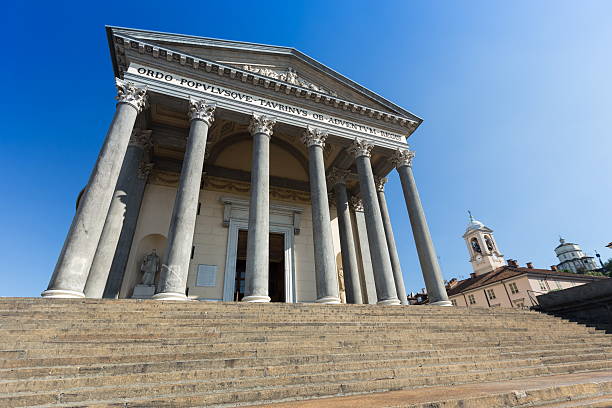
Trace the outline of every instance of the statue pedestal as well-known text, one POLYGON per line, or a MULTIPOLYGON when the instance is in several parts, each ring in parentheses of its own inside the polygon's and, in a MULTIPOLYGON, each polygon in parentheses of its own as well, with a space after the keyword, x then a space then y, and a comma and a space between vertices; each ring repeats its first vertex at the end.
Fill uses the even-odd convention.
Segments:
POLYGON ((134 289, 133 293, 132 298, 139 299, 150 299, 155 293, 156 286, 154 285, 150 285, 138 284, 134 289))

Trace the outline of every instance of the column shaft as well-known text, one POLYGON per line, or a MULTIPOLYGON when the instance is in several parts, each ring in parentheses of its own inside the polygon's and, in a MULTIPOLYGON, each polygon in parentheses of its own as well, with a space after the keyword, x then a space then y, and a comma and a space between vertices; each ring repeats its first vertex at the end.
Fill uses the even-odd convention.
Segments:
POLYGON ((134 207, 133 201, 140 201, 133 197, 139 181, 139 168, 144 155, 144 145, 136 143, 136 138, 150 136, 150 131, 144 133, 137 128, 132 135, 132 140, 127 149, 115 191, 105 222, 84 290, 85 296, 91 298, 101 298, 103 294, 125 220, 130 207, 134 207))
POLYGON ((419 195, 413 175, 410 163, 414 154, 410 151, 398 152, 398 156, 404 154, 404 158, 396 158, 396 165, 400 178, 416 246, 419 259, 427 291, 430 304, 445 306, 450 306, 441 271, 424 213, 419 195))
POLYGON ((103 294, 104 298, 118 298, 125 272, 135 232, 149 172, 151 168, 149 164, 139 170, 139 177, 136 178, 135 184, 129 191, 128 195, 129 199, 127 203, 121 232, 118 241, 103 294))
POLYGON ((111 202, 124 157, 138 112, 145 106, 145 90, 128 83, 119 82, 117 86, 119 90, 118 98, 119 102, 113 119, 86 188, 79 205, 58 260, 47 290, 41 295, 45 297, 60 297, 67 298, 84 297, 83 291, 111 202))
POLYGON ((353 146, 353 152, 356 157, 356 166, 358 171, 360 182, 360 190, 363 201, 366 218, 366 224, 371 256, 374 270, 374 275, 376 286, 377 296, 379 304, 393 305, 400 305, 395 286, 392 267, 389 255, 381 213, 376 192, 375 183, 370 161, 370 153, 371 145, 356 140, 353 146))
POLYGON ((269 145, 273 127, 275 123, 272 119, 262 116, 253 115, 250 128, 253 139, 252 164, 251 177, 247 248, 247 255, 245 275, 245 295, 242 300, 248 302, 269 302, 268 290, 269 268, 269 145))
POLYGON ((340 303, 338 281, 330 220, 329 204, 328 200, 323 149, 327 133, 308 126, 302 138, 302 140, 309 148, 309 171, 313 234, 317 303, 340 303))
POLYGON ((190 101, 190 129, 178 187, 168 234, 168 245, 161 269, 160 279, 154 299, 163 300, 183 300, 187 299, 185 294, 197 212, 208 131, 209 126, 213 121, 214 107, 201 101, 190 101))
POLYGON ((408 305, 407 297, 401 267, 400 260, 398 254, 387 206, 386 201, 385 193, 379 189, 378 192, 378 197, 388 248, 391 263, 395 282, 396 291, 400 302, 404 305, 408 305))
POLYGON ((334 187, 335 193, 338 221, 344 277, 347 303, 358 304, 363 304, 360 280, 351 221, 346 185, 343 183, 336 183, 334 187))

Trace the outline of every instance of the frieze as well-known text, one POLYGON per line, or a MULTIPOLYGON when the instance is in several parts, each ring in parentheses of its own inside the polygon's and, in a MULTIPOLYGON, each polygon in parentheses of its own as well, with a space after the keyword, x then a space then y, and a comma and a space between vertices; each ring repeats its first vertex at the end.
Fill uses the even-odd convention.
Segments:
POLYGON ((264 108, 276 112, 280 112, 300 119, 311 120, 327 125, 389 140, 405 143, 405 136, 380 129, 313 111, 308 109, 274 101, 268 99, 227 88, 207 83, 156 69, 148 68, 138 64, 132 63, 127 72, 134 76, 169 84, 219 98, 226 99, 233 103, 237 102, 255 108, 264 108))

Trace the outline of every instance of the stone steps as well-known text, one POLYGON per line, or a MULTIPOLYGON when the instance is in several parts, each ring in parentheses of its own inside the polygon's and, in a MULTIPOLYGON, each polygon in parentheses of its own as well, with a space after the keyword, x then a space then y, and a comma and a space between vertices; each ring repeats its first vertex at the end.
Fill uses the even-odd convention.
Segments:
POLYGON ((576 363, 573 358, 557 359, 550 361, 543 359, 520 359, 492 361, 482 361, 467 363, 422 364, 417 367, 408 367, 394 360, 378 362, 354 362, 268 367, 263 366, 243 368, 203 369, 190 369, 186 367, 176 370, 141 373, 120 374, 114 373, 103 375, 99 373, 74 376, 51 376, 23 381, 21 379, 0 381, 0 392, 7 393, 45 391, 53 390, 58 388, 66 390, 83 387, 95 387, 133 383, 144 384, 154 382, 168 382, 202 378, 218 380, 227 380, 266 377, 294 376, 301 375, 319 375, 336 376, 346 372, 358 373, 365 372, 367 376, 382 376, 391 375, 395 377, 422 376, 433 370, 439 375, 444 374, 460 373, 472 370, 499 369, 515 370, 521 368, 563 365, 567 368, 571 364, 576 364, 579 368, 583 366, 585 361, 601 368, 608 368, 607 355, 591 355, 581 363, 576 363))
MULTIPOLYGON (((289 326, 285 331, 281 328, 270 330, 263 328, 259 330, 240 331, 224 330, 216 332, 196 328, 159 330, 147 328, 117 330, 112 337, 117 340, 126 339, 174 339, 199 338, 223 343, 233 339, 243 342, 253 338, 257 341, 293 340, 308 336, 314 338, 339 339, 348 338, 371 338, 375 336, 390 338, 399 338, 405 330, 409 332, 424 342, 442 336, 451 337, 458 340, 471 339, 475 334, 489 339, 506 338, 531 338, 540 337, 543 332, 549 333, 549 338, 578 337, 590 335, 595 339, 605 339, 605 333, 600 331, 558 330, 544 328, 540 330, 523 330, 519 328, 502 328, 495 330, 489 328, 485 330, 477 328, 463 328, 459 330, 432 330, 404 329, 400 327, 394 327, 390 330, 373 327, 367 327, 364 323, 361 327, 347 328, 340 328, 332 326, 316 328, 310 330, 296 329, 289 326)), ((96 336, 100 333, 113 333, 109 330, 82 329, 46 330, 24 329, 22 334, 15 330, 2 331, 4 339, 8 342, 35 342, 54 340, 63 341, 96 340, 102 342, 111 337, 101 338, 96 336)))
POLYGON ((352 408, 358 406, 366 406, 370 408, 492 408, 517 408, 538 407, 543 408, 610 407, 612 400, 612 372, 547 376, 546 377, 509 380, 502 382, 493 382, 448 386, 438 386, 398 391, 359 395, 270 404, 264 405, 269 408, 352 408))
POLYGON ((378 392, 443 384, 476 383, 581 372, 612 371, 612 337, 594 329, 531 311, 426 307, 385 307, 374 305, 259 304, 114 300, 0 299, 0 406, 70 406, 131 407, 170 406, 230 406, 287 400, 299 400, 330 396, 378 392))
MULTIPOLYGON (((259 357, 291 354, 357 351, 361 352, 384 351, 413 351, 417 352, 434 349, 431 343, 417 344, 388 344, 382 341, 377 344, 364 344, 352 343, 338 344, 327 342, 313 342, 306 344, 297 344, 289 342, 265 343, 207 344, 207 342, 187 344, 181 342, 166 344, 142 345, 118 345, 92 348, 87 346, 77 347, 24 349, 17 357, 14 352, 23 350, 4 350, 9 353, 0 352, 0 359, 31 358, 49 358, 65 356, 67 354, 71 356, 100 356, 111 355, 115 357, 135 353, 142 354, 166 352, 187 352, 196 347, 203 353, 208 353, 209 356, 219 358, 232 358, 250 356, 255 356, 259 357)), ((604 343, 591 342, 586 339, 577 338, 552 341, 541 341, 540 346, 546 345, 555 348, 571 344, 587 344, 593 347, 610 345, 609 340, 604 343)), ((521 346, 525 342, 521 340, 495 340, 493 341, 475 341, 470 345, 481 348, 521 346)), ((461 350, 461 345, 449 340, 437 342, 436 346, 449 350, 461 350)))
POLYGON ((545 367, 527 367, 511 370, 506 369, 473 371, 468 374, 464 372, 422 376, 409 373, 407 377, 398 377, 393 370, 377 370, 309 375, 263 377, 255 379, 217 380, 186 380, 170 383, 151 383, 116 386, 101 386, 64 389, 60 392, 38 392, 4 393, 0 396, 0 404, 13 407, 49 404, 56 402, 81 404, 85 401, 96 401, 107 404, 114 400, 142 404, 139 406, 171 406, 176 407, 247 403, 253 401, 269 401, 287 399, 302 399, 314 396, 318 397, 335 395, 377 392, 435 385, 446 385, 470 382, 495 381, 562 373, 611 368, 609 364, 584 363, 580 365, 561 365, 545 367))
POLYGON ((7 369, 0 369, 0 379, 7 380, 60 377, 65 378, 79 376, 166 372, 178 370, 211 369, 238 369, 263 367, 267 369, 267 373, 285 370, 286 372, 306 369, 313 370, 327 370, 327 367, 340 367, 344 370, 369 367, 375 368, 404 367, 482 363, 487 362, 494 366, 510 362, 523 360, 531 363, 550 364, 578 361, 606 360, 612 349, 594 353, 590 348, 581 351, 572 349, 549 352, 531 352, 502 354, 490 353, 479 356, 469 355, 459 355, 423 357, 402 357, 394 353, 360 354, 358 359, 353 355, 346 354, 338 355, 318 355, 262 358, 256 359, 248 358, 227 360, 219 359, 192 359, 152 362, 140 361, 136 363, 98 364, 85 367, 70 365, 46 367, 30 367, 7 369))

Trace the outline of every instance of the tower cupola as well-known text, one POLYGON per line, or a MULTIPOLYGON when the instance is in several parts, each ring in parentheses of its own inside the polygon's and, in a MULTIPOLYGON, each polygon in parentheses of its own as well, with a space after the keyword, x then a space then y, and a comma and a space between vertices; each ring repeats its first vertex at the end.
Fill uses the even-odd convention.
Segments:
POLYGON ((487 227, 481 222, 475 219, 469 211, 469 222, 463 235, 470 255, 470 262, 476 276, 490 272, 506 264, 503 256, 499 250, 493 235, 493 230, 487 227))

